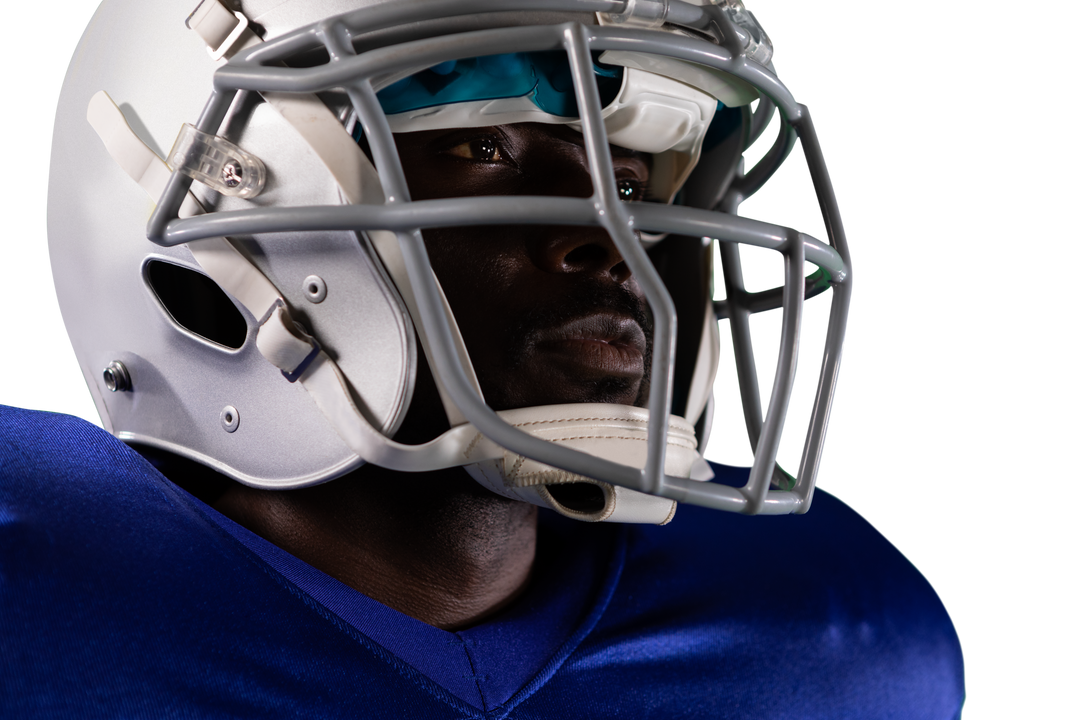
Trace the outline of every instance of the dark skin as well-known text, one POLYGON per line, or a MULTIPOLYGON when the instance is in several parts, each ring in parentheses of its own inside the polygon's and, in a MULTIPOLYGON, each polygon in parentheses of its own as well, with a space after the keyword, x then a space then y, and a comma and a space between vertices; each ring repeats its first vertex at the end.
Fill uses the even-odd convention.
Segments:
MULTIPOLYGON (((370 464, 337 481, 294 491, 267 491, 234 484, 215 505, 219 511, 334 578, 401 612, 443 629, 461 629, 486 619, 513 602, 527 586, 537 547, 537 507, 491 494, 458 468, 406 476, 370 464)), ((487 402, 496 410, 559 403, 596 402, 639 404, 647 391, 648 325, 640 288, 606 233, 594 228, 521 226, 462 228, 424 231, 431 263, 453 309, 487 402)), ((421 132, 396 136, 413 200, 469 195, 532 195, 591 196, 592 186, 581 134, 562 126, 522 125, 421 132)), ((409 444, 430 440, 450 427, 426 364, 422 358, 412 405, 395 439, 409 444)), ((612 147, 619 193, 626 200, 644 198, 649 166, 642 155, 612 147)))

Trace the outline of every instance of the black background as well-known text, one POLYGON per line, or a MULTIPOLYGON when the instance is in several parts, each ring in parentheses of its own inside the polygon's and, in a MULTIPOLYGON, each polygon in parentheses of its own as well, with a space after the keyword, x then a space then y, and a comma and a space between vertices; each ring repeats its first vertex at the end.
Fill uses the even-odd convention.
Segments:
MULTIPOLYGON (((813 106, 848 224, 858 275, 847 358, 820 482, 868 516, 929 575, 954 613, 961 632, 976 606, 974 593, 967 583, 972 512, 969 500, 977 461, 986 457, 971 432, 975 387, 966 370, 969 359, 983 355, 979 329, 955 322, 946 301, 960 292, 956 285, 945 294, 950 271, 962 276, 958 252, 949 251, 951 208, 926 204, 928 177, 935 138, 957 129, 917 100, 926 99, 932 83, 904 60, 927 50, 887 20, 861 25, 859 3, 835 3, 823 14, 814 3, 766 3, 755 3, 778 44, 778 67, 799 98, 813 106)), ((6 272, 8 297, 20 310, 4 341, 11 365, 0 374, 0 398, 9 403, 69 410, 92 418, 94 413, 58 322, 43 245, 35 231, 27 230, 17 243, 32 250, 6 272)), ((42 180, 56 87, 85 16, 52 18, 54 54, 40 58, 38 82, 27 91, 39 101, 26 141, 37 149, 37 177, 42 180)), ((744 208, 746 214, 782 221, 817 234, 822 232, 801 158, 797 154, 771 186, 744 208)), ((815 365, 806 361, 818 352, 825 298, 809 306, 803 386, 811 382, 815 365)), ((740 428, 731 424, 714 446, 716 457, 748 461, 740 428)), ((719 384, 721 415, 737 411, 729 362, 719 384)), ((796 407, 786 449, 796 445, 806 411, 796 407)), ((772 258, 758 272, 765 283, 779 282, 779 262, 772 258)), ((28 181, 27 215, 35 214, 32 187, 28 181)), ((754 323, 774 330, 774 319, 754 323)), ((771 368, 771 358, 762 356, 762 368, 771 368)), ((771 348, 763 336, 758 348, 771 348)), ((790 548, 796 562, 800 548, 790 548)))

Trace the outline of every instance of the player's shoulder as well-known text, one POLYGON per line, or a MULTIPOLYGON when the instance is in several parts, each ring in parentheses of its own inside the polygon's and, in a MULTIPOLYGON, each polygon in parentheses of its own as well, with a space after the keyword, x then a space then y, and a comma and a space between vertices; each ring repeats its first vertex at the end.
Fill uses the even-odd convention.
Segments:
POLYGON ((61 436, 87 428, 97 428, 94 425, 74 416, 59 413, 15 407, 0 404, 0 440, 14 441, 19 440, 46 439, 61 436))
MULTIPOLYGON (((686 570, 711 568, 706 577, 724 576, 728 582, 737 578, 744 588, 766 588, 765 594, 782 589, 786 597, 802 596, 808 602, 818 594, 847 598, 862 597, 864 605, 903 610, 911 617, 932 617, 951 628, 948 618, 934 590, 914 565, 861 515, 830 493, 817 489, 810 509, 805 515, 745 516, 681 504, 670 527, 651 528, 635 535, 636 544, 631 546, 644 556, 658 554, 673 557, 675 565, 686 570)), ((717 473, 722 481, 736 484, 746 469, 717 466, 717 473)))
POLYGON ((177 492, 142 456, 106 431, 77 417, 55 413, 0 406, 0 504, 8 515, 20 517, 30 525, 86 529, 92 526, 113 527, 126 514, 135 519, 144 516, 146 508, 162 505, 175 506, 177 492))
MULTIPOLYGON (((914 566, 862 516, 835 496, 819 488, 814 495, 811 509, 804 514, 771 516, 767 515, 749 516, 721 512, 681 503, 671 526, 647 530, 644 548, 656 542, 658 551, 665 545, 693 546, 710 556, 736 551, 747 561, 760 560, 774 566, 780 558, 795 559, 818 570, 836 566, 837 561, 849 566, 871 562, 885 573, 921 578, 914 566)), ((711 464, 719 481, 738 487, 745 482, 749 469, 711 464)))
MULTIPOLYGON (((963 663, 959 642, 947 612, 929 583, 905 556, 854 510, 820 489, 806 515, 742 516, 681 504, 670 526, 629 528, 625 568, 603 629, 608 646, 652 643, 656 655, 673 634, 694 640, 681 645, 676 662, 699 669, 701 686, 776 700, 777 707, 798 708, 799 717, 871 717, 954 718, 963 703, 963 663), (641 617, 656 618, 655 626, 642 630, 641 617), (791 678, 796 678, 802 690, 792 696, 791 678)), ((737 470, 720 468, 721 480, 738 486, 737 470)), ((757 707, 746 716, 773 717, 769 708, 757 707)))
POLYGON ((17 475, 29 475, 38 476, 82 470, 91 473, 105 468, 143 469, 145 465, 137 455, 118 440, 100 428, 78 417, 56 413, 24 409, 0 405, 0 477, 7 478, 17 475))

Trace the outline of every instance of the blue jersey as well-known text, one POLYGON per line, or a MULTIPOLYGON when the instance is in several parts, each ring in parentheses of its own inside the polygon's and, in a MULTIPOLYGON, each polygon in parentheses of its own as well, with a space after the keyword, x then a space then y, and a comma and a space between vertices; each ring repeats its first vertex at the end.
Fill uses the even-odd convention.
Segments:
POLYGON ((99 429, 73 417, 0 408, 0 717, 516 718, 891 718, 958 718, 964 695, 960 647, 948 616, 932 589, 903 556, 849 508, 820 490, 808 515, 748 518, 683 505, 666 527, 580 524, 544 513, 534 574, 524 595, 500 615, 462 632, 443 631, 396 612, 354 591, 233 523, 168 481, 139 455, 99 429))

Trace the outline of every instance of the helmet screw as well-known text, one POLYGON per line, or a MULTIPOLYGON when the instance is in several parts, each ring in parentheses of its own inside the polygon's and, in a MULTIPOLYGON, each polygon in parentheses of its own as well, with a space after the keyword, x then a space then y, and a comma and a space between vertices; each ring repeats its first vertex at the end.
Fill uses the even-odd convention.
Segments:
POLYGON ((221 177, 223 184, 230 188, 234 188, 240 185, 242 180, 243 172, 241 165, 236 161, 231 161, 222 166, 221 177))
POLYGON ((303 290, 305 295, 309 301, 315 304, 321 303, 326 298, 327 288, 325 281, 320 277, 316 275, 309 275, 304 281, 303 290))
POLYGON ((231 433, 235 432, 239 426, 240 418, 238 411, 234 406, 229 405, 224 407, 220 414, 220 421, 223 428, 226 432, 231 433))
POLYGON ((113 361, 103 370, 103 377, 106 388, 112 392, 123 392, 131 390, 131 383, 130 376, 125 366, 119 361, 113 361))

